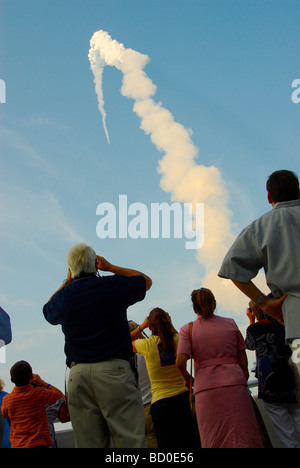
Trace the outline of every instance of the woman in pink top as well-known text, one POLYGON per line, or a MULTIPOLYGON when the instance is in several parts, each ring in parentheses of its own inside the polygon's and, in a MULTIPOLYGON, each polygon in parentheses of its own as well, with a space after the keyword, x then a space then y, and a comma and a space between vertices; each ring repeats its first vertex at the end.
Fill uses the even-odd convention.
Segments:
POLYGON ((196 412, 201 441, 203 448, 262 448, 262 442, 247 387, 248 373, 248 363, 243 338, 234 320, 214 315, 216 304, 215 298, 210 290, 202 288, 192 292, 192 299, 194 310, 198 317, 193 323, 191 344, 189 324, 181 327, 176 362, 186 381, 190 380, 190 375, 186 369, 187 361, 192 354, 195 364, 195 371, 194 388, 196 412))

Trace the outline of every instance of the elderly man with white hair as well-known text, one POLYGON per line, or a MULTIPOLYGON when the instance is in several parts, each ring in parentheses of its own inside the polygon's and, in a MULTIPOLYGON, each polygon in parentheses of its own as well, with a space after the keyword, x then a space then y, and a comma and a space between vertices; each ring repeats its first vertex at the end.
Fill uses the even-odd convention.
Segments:
POLYGON ((45 305, 43 311, 46 320, 53 325, 61 324, 65 339, 66 364, 70 369, 68 388, 68 400, 76 447, 81 448, 108 448, 112 439, 115 448, 137 448, 146 447, 144 424, 144 412, 135 372, 132 345, 127 319, 127 308, 135 303, 144 299, 146 291, 150 289, 152 282, 148 276, 138 271, 113 265, 104 258, 96 254, 90 246, 80 243, 71 248, 67 257, 68 272, 66 280, 45 305), (99 276, 98 270, 110 272, 114 275, 99 276))

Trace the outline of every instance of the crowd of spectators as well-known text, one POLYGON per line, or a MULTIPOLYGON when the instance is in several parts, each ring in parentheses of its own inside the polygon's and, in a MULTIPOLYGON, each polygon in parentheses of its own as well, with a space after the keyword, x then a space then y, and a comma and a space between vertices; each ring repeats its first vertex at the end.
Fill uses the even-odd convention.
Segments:
MULTIPOLYGON (((53 422, 57 419, 63 422, 71 420, 76 448, 158 448, 164 450, 196 450, 200 448, 263 448, 265 444, 262 435, 264 429, 258 419, 248 387, 249 372, 246 349, 255 351, 258 394, 283 446, 299 448, 294 429, 300 429, 300 364, 293 359, 294 341, 300 339, 300 238, 300 210, 299 179, 291 171, 277 171, 269 177, 267 184, 268 199, 273 209, 245 228, 228 251, 219 272, 219 277, 230 279, 250 300, 247 312, 250 323, 244 338, 233 319, 216 315, 217 302, 212 291, 204 286, 190 293, 196 320, 183 325, 179 332, 174 328, 170 314, 159 307, 154 308, 140 325, 128 321, 127 308, 143 299, 153 283, 149 276, 137 270, 113 265, 83 242, 74 246, 67 253, 67 278, 43 307, 44 318, 52 325, 61 325, 65 340, 66 363, 69 369, 67 395, 34 374, 30 364, 22 360, 15 363, 9 372, 15 389, 7 395, 4 391, 4 383, 0 380, 0 446, 7 448, 40 448, 57 447, 53 422), (266 294, 252 282, 260 269, 264 269, 269 290, 266 294), (194 362, 194 373, 187 369, 190 362, 194 362), (149 337, 144 333, 148 327, 151 333, 149 337), (103 276, 100 271, 112 273, 103 276)), ((10 322, 6 313, 1 308, 0 339, 5 346, 11 339, 10 322)))

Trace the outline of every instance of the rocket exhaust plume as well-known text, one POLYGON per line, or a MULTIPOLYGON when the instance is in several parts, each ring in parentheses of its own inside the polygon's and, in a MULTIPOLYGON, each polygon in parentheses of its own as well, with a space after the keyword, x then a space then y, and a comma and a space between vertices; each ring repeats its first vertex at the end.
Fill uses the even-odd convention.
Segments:
POLYGON ((102 75, 105 65, 113 66, 122 72, 122 80, 121 95, 134 100, 133 110, 141 119, 140 128, 150 137, 152 142, 163 156, 159 163, 158 171, 161 175, 160 188, 169 193, 173 202, 190 203, 197 203, 201 202, 205 204, 204 246, 197 251, 197 260, 204 269, 201 285, 212 289, 219 304, 232 311, 241 312, 241 293, 226 280, 220 279, 217 274, 222 260, 234 238, 230 224, 231 214, 228 207, 229 195, 219 169, 213 166, 209 167, 196 164, 195 160, 198 155, 198 151, 191 139, 192 132, 179 123, 175 121, 171 113, 159 102, 155 102, 152 98, 156 92, 156 87, 143 70, 149 61, 149 57, 127 47, 113 39, 107 32, 101 30, 94 33, 90 42, 89 60, 93 72, 100 113, 102 114, 104 129, 109 142, 109 138, 106 127, 102 83, 102 75))
POLYGON ((104 101, 102 87, 102 83, 103 69, 105 64, 106 63, 102 61, 100 57, 97 57, 97 59, 93 61, 90 57, 91 68, 93 72, 94 76, 95 89, 98 99, 98 107, 102 115, 102 120, 103 126, 106 136, 108 143, 110 144, 109 134, 108 133, 106 123, 106 113, 104 109, 104 101))

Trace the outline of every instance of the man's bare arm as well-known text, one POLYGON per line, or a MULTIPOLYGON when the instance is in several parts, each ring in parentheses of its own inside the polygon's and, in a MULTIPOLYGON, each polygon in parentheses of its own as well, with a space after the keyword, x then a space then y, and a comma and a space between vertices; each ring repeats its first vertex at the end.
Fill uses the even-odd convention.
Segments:
MULTIPOLYGON (((266 314, 275 319, 283 325, 284 324, 282 312, 282 305, 287 296, 285 293, 281 298, 277 299, 270 298, 265 295, 259 305, 259 306, 266 314)), ((250 299, 256 303, 262 298, 263 294, 257 286, 251 281, 245 283, 236 280, 232 280, 236 287, 242 292, 250 299)))
POLYGON ((147 292, 151 287, 152 285, 152 281, 150 277, 141 272, 137 270, 121 267, 114 265, 107 261, 104 257, 98 256, 97 255, 96 264, 97 269, 103 271, 107 271, 115 274, 127 276, 129 277, 134 276, 140 276, 140 275, 144 277, 146 281, 146 288, 147 292))

